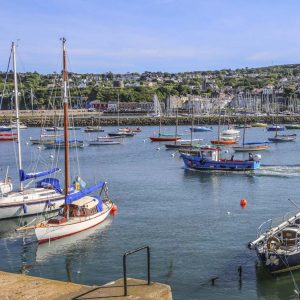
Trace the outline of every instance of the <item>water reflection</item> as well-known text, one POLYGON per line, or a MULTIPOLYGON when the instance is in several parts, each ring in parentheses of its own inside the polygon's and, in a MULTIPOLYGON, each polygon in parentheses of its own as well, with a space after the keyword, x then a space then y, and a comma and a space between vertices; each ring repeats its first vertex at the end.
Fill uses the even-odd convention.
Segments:
POLYGON ((292 276, 294 277, 296 284, 300 282, 300 274, 299 270, 292 273, 286 273, 279 275, 274 276, 268 273, 262 266, 258 266, 256 269, 257 299, 262 299, 272 300, 277 299, 299 299, 299 297, 296 297, 294 290, 296 289, 294 283, 292 276))
POLYGON ((66 256, 66 264, 70 265, 69 258, 72 261, 73 256, 79 255, 84 256, 88 249, 93 249, 95 243, 99 241, 100 235, 105 233, 109 228, 112 223, 112 219, 107 219, 106 221, 94 227, 71 236, 61 239, 42 244, 37 247, 36 257, 36 261, 39 262, 50 260, 52 256, 60 255, 66 256))

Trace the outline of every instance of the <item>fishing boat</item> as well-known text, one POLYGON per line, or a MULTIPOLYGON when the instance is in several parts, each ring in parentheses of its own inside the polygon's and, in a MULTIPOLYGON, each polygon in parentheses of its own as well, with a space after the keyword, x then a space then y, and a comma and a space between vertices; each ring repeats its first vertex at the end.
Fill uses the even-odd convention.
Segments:
POLYGON ((252 123, 252 127, 259 127, 264 128, 268 126, 269 125, 265 123, 261 123, 257 122, 258 123, 252 123))
POLYGON ((190 130, 194 132, 209 132, 213 131, 213 128, 212 127, 196 126, 194 127, 190 127, 190 130))
POLYGON ((235 160, 233 154, 230 160, 222 159, 220 153, 222 148, 216 147, 201 147, 196 155, 194 154, 181 153, 181 158, 183 159, 184 163, 187 168, 193 169, 201 171, 207 171, 211 172, 218 171, 230 172, 235 171, 252 171, 260 168, 260 164, 261 156, 257 154, 253 155, 249 153, 249 160, 235 160))
POLYGON ((271 125, 267 127, 267 131, 284 131, 285 129, 285 128, 279 125, 272 124, 274 125, 271 125))
POLYGON ((24 182, 28 180, 34 180, 41 177, 59 172, 60 168, 52 168, 45 171, 28 173, 23 170, 22 163, 21 138, 19 124, 19 111, 17 74, 16 61, 16 48, 15 43, 12 43, 11 51, 13 59, 14 87, 15 93, 14 93, 16 112, 17 136, 18 136, 17 151, 17 161, 19 172, 20 185, 18 191, 12 191, 12 185, 0 195, 0 219, 17 218, 19 217, 51 212, 58 209, 64 202, 64 197, 61 190, 59 180, 55 178, 44 178, 36 182, 34 187, 24 187, 24 182))
POLYGON ((100 182, 88 188, 81 188, 81 185, 79 181, 75 181, 75 192, 70 194, 69 185, 69 149, 68 145, 69 141, 68 136, 68 107, 67 84, 66 59, 66 50, 65 43, 66 41, 63 37, 62 41, 63 45, 63 71, 64 93, 63 101, 64 105, 64 142, 66 146, 64 147, 65 173, 64 203, 57 215, 47 220, 41 222, 32 226, 24 226, 18 230, 27 230, 34 229, 38 243, 43 243, 69 236, 88 229, 104 221, 112 210, 114 206, 113 202, 109 199, 107 191, 107 186, 105 182, 100 182), (99 190, 101 191, 99 197, 89 195, 99 190), (101 200, 100 196, 103 191, 105 196, 101 200))
POLYGON ((298 269, 300 268, 300 250, 299 246, 300 234, 300 211, 293 215, 287 215, 279 220, 273 220, 271 219, 263 223, 258 227, 257 238, 253 241, 249 242, 248 246, 250 250, 255 250, 264 268, 268 270, 270 273, 275 274, 287 272, 298 269))
POLYGON ((284 135, 276 134, 274 137, 268 138, 268 140, 274 143, 289 142, 295 141, 297 136, 296 134, 291 134, 287 135, 289 134, 284 135))
POLYGON ((300 129, 300 124, 289 124, 291 125, 287 125, 284 127, 288 130, 300 129))
POLYGON ((104 132, 104 128, 103 130, 101 126, 88 126, 83 130, 86 132, 104 132))

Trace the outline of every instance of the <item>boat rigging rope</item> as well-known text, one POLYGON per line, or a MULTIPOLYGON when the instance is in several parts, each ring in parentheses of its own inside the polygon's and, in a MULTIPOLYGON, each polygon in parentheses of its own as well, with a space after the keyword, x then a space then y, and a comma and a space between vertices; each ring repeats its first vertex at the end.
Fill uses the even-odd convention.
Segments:
POLYGON ((4 85, 1 98, 0 107, 0 111, 2 108, 2 106, 4 95, 6 88, 7 81, 9 70, 10 64, 12 53, 11 51, 10 54, 7 67, 6 74, 4 82, 4 85))

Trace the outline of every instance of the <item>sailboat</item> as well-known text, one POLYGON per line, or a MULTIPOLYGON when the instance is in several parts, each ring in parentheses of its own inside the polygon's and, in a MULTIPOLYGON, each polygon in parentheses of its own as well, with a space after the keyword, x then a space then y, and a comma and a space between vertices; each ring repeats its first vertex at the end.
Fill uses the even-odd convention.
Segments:
POLYGON ((218 128, 218 136, 216 140, 213 140, 212 139, 211 144, 218 146, 227 145, 232 145, 237 144, 236 138, 237 140, 239 132, 238 130, 230 129, 223 131, 221 135, 220 129, 221 123, 221 110, 219 105, 219 109, 218 128))
POLYGON ((258 228, 257 238, 255 240, 248 243, 248 249, 255 250, 263 266, 272 274, 276 274, 293 271, 300 268, 300 251, 299 247, 300 231, 299 227, 300 221, 300 213, 298 212, 292 216, 288 214, 282 218, 280 218, 281 222, 270 219, 261 224, 258 228))
MULTIPOLYGON (((274 143, 289 142, 295 141, 295 140, 297 136, 296 134, 278 134, 278 131, 284 131, 285 129, 285 128, 280 126, 274 123, 272 129, 273 128, 274 128, 276 132, 274 137, 268 138, 268 140, 274 143)), ((279 109, 277 109, 277 118, 278 120, 278 115, 279 109)), ((271 127, 268 127, 268 129, 272 128, 271 127)), ((269 131, 271 130, 267 130, 269 131)))
MULTIPOLYGON (((172 141, 176 141, 181 139, 181 138, 176 132, 176 135, 170 134, 165 134, 161 133, 161 119, 162 115, 160 109, 159 111, 159 116, 158 114, 159 120, 159 131, 157 136, 153 136, 149 137, 152 142, 159 142, 172 141)), ((158 96, 154 95, 154 100, 155 98, 157 102, 158 101, 157 97, 158 96)))
POLYGON ((19 124, 19 114, 18 89, 16 59, 16 47, 14 41, 12 44, 11 50, 13 58, 14 82, 14 93, 16 112, 17 135, 18 137, 17 149, 18 165, 20 181, 19 191, 16 192, 12 190, 12 184, 10 181, 9 184, 10 188, 3 191, 5 192, 0 194, 0 219, 15 218, 15 217, 26 216, 50 212, 57 209, 64 203, 64 199, 60 185, 59 180, 55 178, 44 178, 36 182, 36 187, 24 188, 24 182, 30 179, 34 179, 58 172, 61 170, 58 168, 54 168, 41 172, 27 173, 23 170, 22 163, 21 142, 21 138, 19 124))
POLYGON ((242 144, 240 145, 236 145, 232 146, 233 150, 236 152, 251 152, 264 151, 270 148, 270 145, 267 144, 270 142, 245 142, 246 125, 246 123, 243 128, 243 135, 242 144))
MULTIPOLYGON (((193 139, 193 130, 191 130, 191 138, 186 140, 179 139, 181 140, 177 141, 179 140, 175 140, 173 144, 165 144, 165 147, 168 149, 189 149, 197 147, 194 144, 193 146, 193 142, 198 142, 198 143, 204 139, 193 139)), ((176 113, 176 123, 175 132, 175 136, 178 136, 178 108, 177 106, 176 113)), ((193 107, 192 110, 192 129, 194 128, 193 123, 193 107)))
POLYGON ((81 188, 81 182, 77 177, 75 184, 75 191, 71 192, 69 189, 69 154, 68 123, 68 107, 67 84, 66 57, 66 39, 62 38, 63 58, 63 73, 64 93, 63 97, 64 111, 64 143, 66 146, 64 147, 65 173, 65 179, 64 202, 59 212, 56 216, 32 226, 21 227, 19 230, 23 230, 34 229, 39 244, 42 243, 72 235, 95 226, 105 220, 111 211, 116 209, 116 207, 108 196, 106 183, 101 181, 94 185, 88 188, 81 188), (99 197, 95 196, 90 196, 88 195, 95 192, 100 189, 99 197), (103 191, 105 196, 101 200, 100 196, 103 191))

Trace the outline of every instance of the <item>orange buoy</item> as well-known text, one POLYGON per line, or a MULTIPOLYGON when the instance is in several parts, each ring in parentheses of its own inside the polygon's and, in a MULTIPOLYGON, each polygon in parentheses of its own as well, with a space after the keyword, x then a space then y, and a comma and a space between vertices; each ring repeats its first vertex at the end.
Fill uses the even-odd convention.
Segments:
POLYGON ((240 202, 240 206, 243 208, 247 206, 247 200, 245 199, 241 199, 240 202))
POLYGON ((117 212, 118 208, 116 204, 113 204, 113 205, 110 211, 110 214, 113 215, 117 212))

